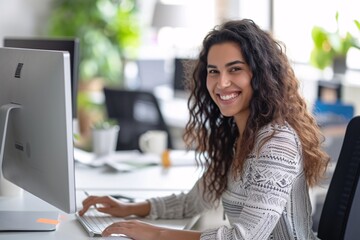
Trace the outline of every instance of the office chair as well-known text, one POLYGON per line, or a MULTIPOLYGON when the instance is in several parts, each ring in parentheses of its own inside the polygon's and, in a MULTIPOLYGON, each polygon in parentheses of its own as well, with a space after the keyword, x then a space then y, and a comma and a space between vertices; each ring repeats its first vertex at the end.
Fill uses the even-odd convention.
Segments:
POLYGON ((172 141, 169 129, 164 120, 157 99, 151 92, 104 88, 103 90, 105 98, 105 102, 108 118, 115 119, 118 121, 120 128, 116 150, 133 150, 135 149, 140 150, 138 142, 140 135, 149 130, 162 130, 168 132, 168 148, 172 149, 172 141))
POLYGON ((354 116, 354 106, 351 104, 347 104, 342 101, 342 83, 338 79, 334 79, 330 81, 324 80, 319 80, 318 82, 317 99, 314 105, 313 112, 319 126, 324 127, 332 125, 347 125, 354 116))
POLYGON ((346 130, 343 143, 334 173, 332 177, 322 210, 318 230, 318 238, 325 240, 337 240, 344 239, 345 233, 348 231, 354 231, 346 227, 350 225, 354 226, 354 224, 350 224, 350 212, 354 203, 354 199, 359 179, 360 171, 360 116, 355 116, 349 123, 346 130))
POLYGON ((323 102, 320 100, 316 100, 313 111, 315 117, 317 122, 320 127, 324 127, 334 125, 345 125, 353 118, 354 114, 354 106, 351 104, 345 104, 340 101, 338 101, 334 103, 329 103, 323 102))

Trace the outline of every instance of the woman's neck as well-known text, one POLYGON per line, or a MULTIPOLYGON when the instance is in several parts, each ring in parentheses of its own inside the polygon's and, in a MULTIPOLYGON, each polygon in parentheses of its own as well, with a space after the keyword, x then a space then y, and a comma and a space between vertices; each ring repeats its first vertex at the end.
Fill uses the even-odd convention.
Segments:
POLYGON ((241 114, 234 116, 235 121, 239 131, 239 140, 241 139, 245 129, 247 121, 250 115, 250 111, 245 111, 247 112, 242 112, 241 114))

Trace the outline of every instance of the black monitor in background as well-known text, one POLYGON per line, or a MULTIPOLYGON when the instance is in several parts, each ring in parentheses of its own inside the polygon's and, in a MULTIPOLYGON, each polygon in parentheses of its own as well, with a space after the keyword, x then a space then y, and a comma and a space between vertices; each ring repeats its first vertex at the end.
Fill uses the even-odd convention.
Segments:
POLYGON ((62 39, 48 38, 31 38, 6 37, 4 40, 4 47, 22 48, 35 49, 65 51, 69 52, 70 56, 71 79, 72 111, 72 115, 74 119, 77 117, 77 95, 79 72, 79 60, 80 56, 79 51, 79 46, 80 44, 78 38, 66 38, 62 39))
POLYGON ((175 58, 174 69, 174 78, 173 82, 174 96, 177 97, 187 97, 187 90, 185 85, 186 73, 187 70, 192 68, 193 67, 196 60, 195 59, 185 58, 175 58))

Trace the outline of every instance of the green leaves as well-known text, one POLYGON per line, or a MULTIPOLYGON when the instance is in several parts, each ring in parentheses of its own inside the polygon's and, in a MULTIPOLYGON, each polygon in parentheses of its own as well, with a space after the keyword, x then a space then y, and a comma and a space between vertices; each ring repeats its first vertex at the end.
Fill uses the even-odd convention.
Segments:
MULTIPOLYGON (((329 32, 323 28, 318 26, 314 26, 311 33, 312 38, 314 45, 313 49, 311 53, 310 60, 311 64, 320 69, 323 69, 333 64, 333 58, 345 58, 348 52, 351 47, 355 47, 359 48, 359 45, 357 43, 357 39, 355 38, 348 32, 344 35, 340 34, 339 27, 338 23, 339 15, 337 11, 335 18, 337 24, 337 28, 336 32, 329 32)), ((356 19, 354 22, 360 31, 360 24, 356 19)))
POLYGON ((331 65, 333 56, 334 55, 334 51, 332 47, 329 34, 322 28, 320 27, 315 26, 312 30, 312 38, 314 43, 314 47, 311 53, 311 63, 316 67, 320 69, 323 69, 328 66, 331 65))
POLYGON ((81 53, 80 66, 80 78, 82 81, 97 78, 103 78, 108 84, 117 84, 121 83, 123 76, 124 57, 134 57, 140 43, 140 27, 137 18, 136 0, 72 0, 55 0, 48 27, 48 35, 58 37, 78 37, 80 40, 81 53))
POLYGON ((108 129, 114 126, 117 126, 118 124, 118 122, 114 119, 107 119, 109 120, 99 121, 93 124, 93 129, 108 129))

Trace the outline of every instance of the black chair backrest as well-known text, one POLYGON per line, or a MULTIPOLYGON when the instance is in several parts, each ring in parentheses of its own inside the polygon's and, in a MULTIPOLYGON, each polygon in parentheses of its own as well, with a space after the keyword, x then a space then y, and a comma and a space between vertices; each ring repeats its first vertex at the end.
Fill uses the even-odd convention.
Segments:
POLYGON ((140 150, 138 142, 140 135, 149 130, 162 130, 168 132, 168 148, 172 148, 172 142, 169 130, 163 118, 159 104, 155 96, 151 92, 145 91, 139 91, 104 88, 105 102, 108 118, 115 119, 119 122, 120 130, 116 150, 133 150, 135 149, 140 150))
POLYGON ((347 127, 343 143, 337 163, 333 176, 331 180, 324 204, 319 222, 318 235, 319 238, 325 240, 337 240, 344 239, 345 233, 348 223, 350 213, 359 180, 360 168, 360 116, 356 116, 350 121, 347 127))

